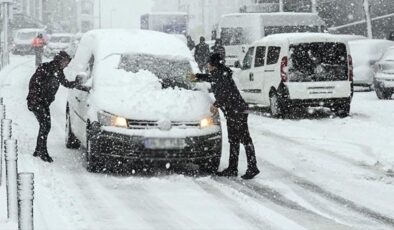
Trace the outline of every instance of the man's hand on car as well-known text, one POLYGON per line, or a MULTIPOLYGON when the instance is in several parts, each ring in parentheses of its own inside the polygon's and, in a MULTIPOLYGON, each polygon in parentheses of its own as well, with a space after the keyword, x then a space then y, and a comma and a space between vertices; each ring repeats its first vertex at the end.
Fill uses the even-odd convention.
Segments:
POLYGON ((198 80, 198 79, 194 73, 189 73, 186 75, 186 79, 193 82, 198 80))
POLYGON ((211 105, 210 110, 210 111, 213 115, 217 115, 219 111, 218 112, 218 108, 213 105, 211 105))

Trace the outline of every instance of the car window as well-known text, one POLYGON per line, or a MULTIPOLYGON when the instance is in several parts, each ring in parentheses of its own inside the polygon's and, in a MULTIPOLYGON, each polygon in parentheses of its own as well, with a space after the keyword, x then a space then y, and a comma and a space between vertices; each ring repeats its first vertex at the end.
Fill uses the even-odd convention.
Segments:
POLYGON ((250 47, 246 54, 244 59, 243 62, 242 69, 250 69, 252 66, 253 57, 254 51, 254 47, 250 47))
POLYGON ((265 59, 266 47, 260 46, 256 48, 255 63, 255 67, 259 67, 264 66, 265 59))
POLYGON ((277 64, 276 63, 278 62, 280 54, 281 48, 279 47, 273 47, 273 46, 268 48, 267 61, 267 65, 277 64))

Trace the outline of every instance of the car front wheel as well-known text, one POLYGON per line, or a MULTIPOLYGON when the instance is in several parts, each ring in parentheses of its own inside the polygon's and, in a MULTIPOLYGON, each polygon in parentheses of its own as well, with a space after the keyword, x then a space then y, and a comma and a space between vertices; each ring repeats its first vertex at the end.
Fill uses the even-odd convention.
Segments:
POLYGON ((386 100, 391 98, 392 97, 392 93, 390 92, 385 91, 387 90, 377 88, 375 89, 377 97, 382 100, 386 100))
POLYGON ((66 117, 65 138, 65 142, 66 148, 71 149, 78 149, 80 146, 80 142, 76 137, 72 131, 71 126, 71 121, 69 112, 69 108, 67 106, 66 113, 66 117))

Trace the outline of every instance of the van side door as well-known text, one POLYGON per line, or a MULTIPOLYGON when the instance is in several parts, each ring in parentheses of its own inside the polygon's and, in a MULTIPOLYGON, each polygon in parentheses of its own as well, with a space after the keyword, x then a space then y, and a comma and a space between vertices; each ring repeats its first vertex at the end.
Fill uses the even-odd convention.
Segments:
POLYGON ((242 69, 240 73, 240 80, 239 78, 240 88, 241 92, 245 100, 249 103, 251 103, 251 96, 252 96, 249 89, 250 87, 250 82, 255 80, 254 79, 254 75, 252 71, 252 66, 253 64, 255 47, 250 47, 247 52, 243 60, 242 65, 242 69))
POLYGON ((279 62, 281 51, 281 47, 279 46, 270 46, 267 48, 267 52, 266 65, 264 69, 264 89, 263 91, 264 93, 263 97, 264 103, 262 104, 269 105, 269 93, 272 87, 273 88, 278 89, 278 87, 281 81, 280 74, 280 60, 279 62))
POLYGON ((254 77, 250 83, 249 89, 254 101, 259 104, 263 104, 264 81, 265 75, 264 73, 266 56, 266 46, 261 46, 261 45, 256 47, 253 72, 254 77))

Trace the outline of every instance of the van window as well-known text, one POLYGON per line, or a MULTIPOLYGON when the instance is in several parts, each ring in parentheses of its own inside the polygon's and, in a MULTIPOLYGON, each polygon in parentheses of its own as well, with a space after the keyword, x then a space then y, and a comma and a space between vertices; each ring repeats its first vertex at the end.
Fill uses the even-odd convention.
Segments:
POLYGON ((293 82, 306 82, 329 81, 348 80, 348 75, 347 52, 345 43, 325 42, 317 42, 315 43, 304 43, 290 46, 289 58, 289 80, 293 82))
POLYGON ((264 66, 265 60, 266 47, 260 46, 256 48, 255 63, 255 67, 259 67, 264 66))
POLYGON ((231 46, 238 45, 247 44, 252 42, 251 38, 251 34, 252 28, 247 28, 237 27, 235 28, 221 28, 221 35, 220 35, 224 46, 231 46))
POLYGON ((267 61, 267 65, 277 64, 276 63, 278 62, 280 54, 281 48, 279 47, 270 47, 268 48, 267 61))
POLYGON ((246 54, 244 59, 243 62, 242 69, 250 69, 252 66, 253 57, 254 51, 254 47, 250 47, 246 54))

